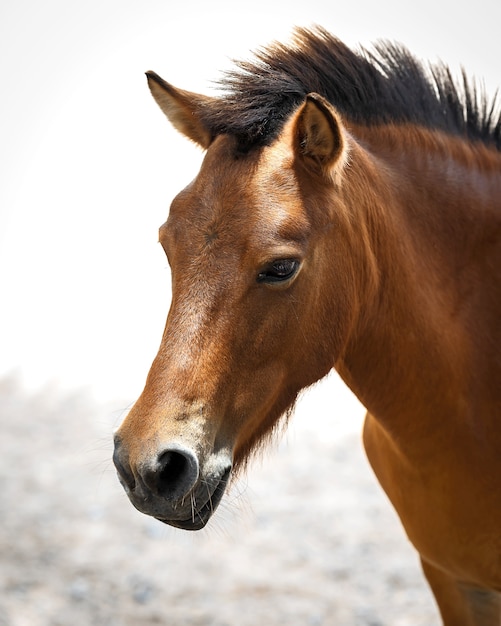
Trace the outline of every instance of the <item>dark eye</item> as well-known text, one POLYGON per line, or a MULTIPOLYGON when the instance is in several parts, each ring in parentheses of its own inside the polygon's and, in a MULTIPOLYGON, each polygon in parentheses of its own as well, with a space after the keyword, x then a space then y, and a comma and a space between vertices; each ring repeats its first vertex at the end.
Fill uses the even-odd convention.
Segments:
POLYGON ((268 283, 270 284, 284 282, 292 278, 299 268, 299 261, 292 259, 280 259, 272 262, 258 274, 257 281, 261 283, 268 283))

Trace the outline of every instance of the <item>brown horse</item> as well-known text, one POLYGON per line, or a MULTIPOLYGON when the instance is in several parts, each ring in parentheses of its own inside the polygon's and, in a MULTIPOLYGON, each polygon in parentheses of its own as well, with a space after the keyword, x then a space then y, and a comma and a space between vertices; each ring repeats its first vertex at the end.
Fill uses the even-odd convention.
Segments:
POLYGON ((172 268, 172 303, 162 341, 142 394, 116 433, 114 459, 121 481, 136 508, 182 529, 199 529, 207 523, 221 499, 230 476, 269 435, 281 416, 289 413, 300 390, 323 377, 334 367, 368 410, 363 436, 368 458, 418 552, 446 626, 497 626, 501 625, 501 121, 498 110, 465 77, 458 83, 444 64, 424 67, 402 47, 386 44, 355 53, 322 29, 297 30, 291 47, 275 44, 238 66, 224 78, 221 97, 207 97, 175 88, 150 71, 147 76, 153 97, 175 127, 207 151, 199 175, 173 201, 167 222, 160 229, 160 240, 172 268))

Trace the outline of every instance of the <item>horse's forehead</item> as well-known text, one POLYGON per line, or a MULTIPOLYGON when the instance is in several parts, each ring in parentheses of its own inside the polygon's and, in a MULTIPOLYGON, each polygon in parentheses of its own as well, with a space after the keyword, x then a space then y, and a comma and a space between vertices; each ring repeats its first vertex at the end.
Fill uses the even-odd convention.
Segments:
POLYGON ((264 147, 245 154, 238 153, 231 139, 216 141, 208 150, 198 174, 193 182, 178 197, 177 202, 181 211, 188 217, 190 213, 197 217, 197 221, 205 219, 210 221, 223 219, 230 220, 235 216, 240 221, 246 216, 251 220, 255 217, 265 221, 272 220, 277 217, 283 218, 288 211, 297 212, 297 184, 290 156, 279 146, 264 147))
POLYGON ((241 152, 233 138, 224 136, 217 139, 208 150, 205 157, 197 179, 202 187, 216 194, 221 193, 226 196, 233 191, 239 192, 258 193, 264 187, 273 186, 277 179, 291 178, 291 169, 292 157, 279 140, 271 146, 257 147, 245 152, 241 152))

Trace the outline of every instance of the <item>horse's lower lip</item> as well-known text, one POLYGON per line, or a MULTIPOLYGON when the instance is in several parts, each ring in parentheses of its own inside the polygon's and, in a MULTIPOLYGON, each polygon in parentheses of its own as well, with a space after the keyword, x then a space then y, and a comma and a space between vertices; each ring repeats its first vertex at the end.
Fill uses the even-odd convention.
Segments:
POLYGON ((205 527, 211 516, 210 513, 205 519, 195 516, 198 518, 181 521, 183 520, 177 520, 172 521, 170 520, 156 518, 162 522, 173 527, 178 528, 182 530, 190 530, 194 531, 199 530, 205 527))
POLYGON ((230 467, 223 475, 210 496, 201 508, 194 506, 191 517, 185 520, 157 518, 160 521, 171 526, 185 530, 200 530, 206 525, 218 506, 223 496, 231 471, 230 467))

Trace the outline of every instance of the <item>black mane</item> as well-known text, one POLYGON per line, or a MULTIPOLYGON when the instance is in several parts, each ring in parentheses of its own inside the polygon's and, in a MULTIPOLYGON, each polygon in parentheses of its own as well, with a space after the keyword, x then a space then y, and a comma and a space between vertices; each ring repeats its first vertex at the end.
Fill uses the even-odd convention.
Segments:
POLYGON ((423 65, 403 46, 385 42, 377 44, 372 51, 364 49, 356 53, 320 27, 311 30, 297 28, 292 45, 275 44, 256 53, 254 61, 238 61, 234 70, 228 72, 220 82, 224 94, 210 104, 204 104, 200 112, 204 122, 214 134, 229 133, 238 137, 243 148, 269 144, 276 138, 285 120, 310 92, 317 92, 331 102, 345 118, 359 124, 411 123, 459 135, 471 140, 479 140, 501 151, 501 117, 496 97, 489 103, 483 91, 463 73, 461 81, 455 82, 446 64, 423 65))

